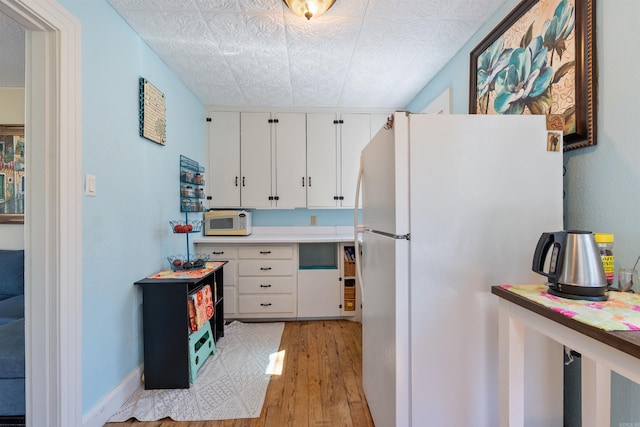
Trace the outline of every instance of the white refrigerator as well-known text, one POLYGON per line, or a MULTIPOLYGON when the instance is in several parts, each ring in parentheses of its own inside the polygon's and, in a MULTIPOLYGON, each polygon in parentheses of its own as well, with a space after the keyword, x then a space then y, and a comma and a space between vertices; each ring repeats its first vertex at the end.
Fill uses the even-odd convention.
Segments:
MULTIPOLYGON (((498 427, 498 298, 491 294, 490 286, 508 283, 541 283, 541 277, 532 272, 533 251, 542 232, 563 229, 562 149, 548 152, 545 116, 434 115, 394 113, 393 128, 380 130, 361 154, 362 223, 356 226, 361 241, 359 267, 361 274, 363 326, 363 387, 376 427, 498 427)), ((538 353, 524 362, 547 366, 548 376, 532 379, 534 387, 525 390, 527 426, 562 425, 562 351, 561 346, 527 331, 526 341, 535 347, 538 353)))

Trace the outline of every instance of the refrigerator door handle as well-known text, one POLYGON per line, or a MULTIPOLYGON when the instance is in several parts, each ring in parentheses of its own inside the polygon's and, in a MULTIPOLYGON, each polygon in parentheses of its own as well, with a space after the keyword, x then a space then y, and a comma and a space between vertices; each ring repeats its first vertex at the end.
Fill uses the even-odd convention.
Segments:
POLYGON ((361 154, 355 194, 354 217, 354 239, 355 261, 356 279, 360 286, 361 304, 364 302, 364 284, 362 278, 362 270, 359 239, 361 234, 363 234, 366 230, 365 226, 359 223, 359 206, 360 192, 363 174, 363 163, 362 154, 361 154))
POLYGON ((364 232, 365 231, 377 234, 394 239, 401 240, 410 240, 410 233, 401 235, 385 232, 368 228, 365 228, 364 232))

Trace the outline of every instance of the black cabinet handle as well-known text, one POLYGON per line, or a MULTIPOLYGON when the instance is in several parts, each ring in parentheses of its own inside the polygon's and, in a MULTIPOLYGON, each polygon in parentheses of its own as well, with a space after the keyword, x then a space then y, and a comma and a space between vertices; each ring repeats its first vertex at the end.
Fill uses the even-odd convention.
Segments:
POLYGON ((224 251, 213 251, 213 255, 220 255, 224 254, 224 251))
POLYGON ((344 200, 344 196, 340 196, 339 199, 340 200, 344 200))
POLYGON ((279 200, 279 196, 274 196, 274 200, 278 201, 279 200))
POLYGON ((235 179, 235 186, 238 187, 238 176, 236 176, 235 179))
POLYGON ((269 196, 268 199, 268 200, 272 201, 270 200, 274 200, 274 197, 273 196, 269 196))
POLYGON ((302 177, 302 187, 305 187, 305 177, 302 177))
POLYGON ((269 284, 261 284, 260 287, 263 288, 269 288, 273 285, 269 284))
POLYGON ((260 251, 260 254, 271 254, 271 251, 260 251))
POLYGON ((245 184, 245 177, 242 177, 242 185, 244 188, 245 184))
POLYGON ((260 270, 264 271, 268 271, 273 269, 270 267, 261 267, 260 270))
POLYGON ((263 307, 268 307, 272 305, 271 303, 261 303, 260 305, 263 307))
POLYGON ((339 197, 337 196, 333 196, 334 201, 335 200, 339 200, 339 197))
POLYGON ((308 186, 310 187, 312 186, 311 177, 308 177, 308 186))

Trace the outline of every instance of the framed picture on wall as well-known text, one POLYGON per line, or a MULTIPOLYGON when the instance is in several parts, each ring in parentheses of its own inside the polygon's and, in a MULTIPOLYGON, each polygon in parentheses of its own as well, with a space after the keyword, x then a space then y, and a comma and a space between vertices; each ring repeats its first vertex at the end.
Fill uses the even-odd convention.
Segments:
POLYGON ((524 0, 471 52, 470 74, 469 113, 476 114, 559 114, 564 117, 564 151, 596 144, 595 75, 595 52, 593 0, 524 0))
POLYGON ((26 179, 25 162, 25 150, 24 125, 0 125, 0 223, 6 223, 24 224, 25 181, 26 179))

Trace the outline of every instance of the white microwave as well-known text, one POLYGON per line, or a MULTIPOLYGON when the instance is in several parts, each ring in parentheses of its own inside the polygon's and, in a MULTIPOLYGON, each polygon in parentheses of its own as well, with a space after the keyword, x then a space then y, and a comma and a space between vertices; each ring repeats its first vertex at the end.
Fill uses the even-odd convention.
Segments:
POLYGON ((240 210, 223 210, 218 211, 208 211, 204 213, 204 236, 210 236, 239 235, 249 235, 252 231, 251 212, 240 210))

